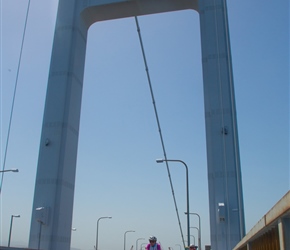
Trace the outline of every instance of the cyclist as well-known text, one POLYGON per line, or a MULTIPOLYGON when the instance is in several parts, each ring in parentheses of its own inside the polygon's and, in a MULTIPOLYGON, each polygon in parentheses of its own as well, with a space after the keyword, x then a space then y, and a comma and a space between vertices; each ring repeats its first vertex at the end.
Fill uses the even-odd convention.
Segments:
POLYGON ((149 241, 150 243, 146 246, 146 250, 161 250, 161 248, 160 244, 156 243, 157 242, 157 238, 155 236, 151 236, 149 237, 149 241))
POLYGON ((197 250, 198 247, 193 244, 190 245, 190 250, 197 250))

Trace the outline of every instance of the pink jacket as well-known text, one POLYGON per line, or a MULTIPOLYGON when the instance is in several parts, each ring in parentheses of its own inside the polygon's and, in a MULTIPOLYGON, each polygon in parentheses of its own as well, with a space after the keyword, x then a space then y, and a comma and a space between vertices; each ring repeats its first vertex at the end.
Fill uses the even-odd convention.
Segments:
MULTIPOLYGON (((161 248, 160 244, 156 243, 157 245, 157 250, 161 250, 161 248)), ((146 250, 150 250, 150 245, 151 247, 150 243, 146 246, 146 250)))

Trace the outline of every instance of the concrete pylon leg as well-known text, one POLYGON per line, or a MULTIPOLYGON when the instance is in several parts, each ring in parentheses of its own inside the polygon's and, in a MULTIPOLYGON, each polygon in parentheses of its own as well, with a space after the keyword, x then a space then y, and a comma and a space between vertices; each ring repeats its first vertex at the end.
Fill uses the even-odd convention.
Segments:
POLYGON ((231 250, 241 239, 245 233, 241 175, 236 113, 233 79, 227 13, 226 0, 204 0, 199 2, 200 23, 201 29, 202 59, 203 71, 206 132, 208 171, 209 201, 210 209, 211 243, 212 249, 219 250, 231 250))
POLYGON ((87 33, 87 29, 82 23, 79 17, 78 4, 78 0, 72 0, 66 1, 60 0, 58 10, 48 83, 40 146, 35 188, 29 244, 29 248, 51 250, 70 250, 70 244, 74 191, 78 140, 82 90, 85 56, 87 33))

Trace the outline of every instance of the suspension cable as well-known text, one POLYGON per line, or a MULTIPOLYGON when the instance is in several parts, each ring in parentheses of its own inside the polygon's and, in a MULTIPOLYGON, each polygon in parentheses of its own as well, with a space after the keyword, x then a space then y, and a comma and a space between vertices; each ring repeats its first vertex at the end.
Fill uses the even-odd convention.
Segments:
POLYGON ((142 54, 144 62, 149 86, 155 115, 157 124, 163 152, 166 165, 172 193, 173 198, 176 212, 180 229, 182 240, 185 249, 185 243, 181 226, 180 219, 174 192, 173 184, 171 178, 169 167, 167 159, 165 147, 163 138, 160 124, 156 105, 152 86, 148 67, 144 48, 139 24, 137 16, 135 16, 135 20, 138 34, 142 52, 142 54))
MULTIPOLYGON (((5 148, 4 157, 3 162, 2 171, 6 170, 5 169, 6 159, 9 141, 11 126, 14 108, 16 93, 18 82, 19 73, 22 55, 23 48, 25 35, 26 31, 28 17, 30 5, 30 0, 28 2, 28 3, 25 21, 24 28, 21 45, 20 53, 17 70, 15 83, 13 96, 11 110, 9 121, 7 137, 5 148)), ((3 182, 4 176, 4 172, 3 172, 2 173, 0 187, 0 195, 1 193, 3 182)))

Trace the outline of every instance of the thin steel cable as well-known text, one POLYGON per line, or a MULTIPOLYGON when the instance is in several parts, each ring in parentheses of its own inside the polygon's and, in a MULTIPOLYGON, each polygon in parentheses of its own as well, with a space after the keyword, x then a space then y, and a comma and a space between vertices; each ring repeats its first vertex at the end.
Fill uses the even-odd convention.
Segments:
MULTIPOLYGON (((30 0, 28 2, 28 3, 25 21, 24 28, 21 45, 20 53, 17 70, 15 83, 13 96, 11 110, 8 128, 7 138, 5 148, 3 163, 2 170, 3 171, 5 170, 5 167, 7 154, 9 142, 10 133, 11 129, 12 120, 14 108, 16 93, 18 82, 19 73, 22 56, 24 41, 26 30, 28 17, 30 6, 30 0)), ((4 176, 4 172, 3 172, 1 178, 0 189, 0 195, 1 193, 3 182, 4 176)))
MULTIPOLYGON (((157 124, 160 138, 162 146, 164 157, 165 160, 167 160, 166 152, 163 138, 160 124, 156 105, 152 86, 148 67, 144 48, 138 19, 135 15, 135 20, 140 43, 145 66, 145 68, 147 76, 149 86, 153 105, 157 124)), ((173 185, 168 164, 168 161, 165 161, 167 169, 167 171, 170 183, 173 198, 176 212, 180 229, 182 240, 185 249, 185 243, 181 226, 179 214, 175 197, 173 185)))

